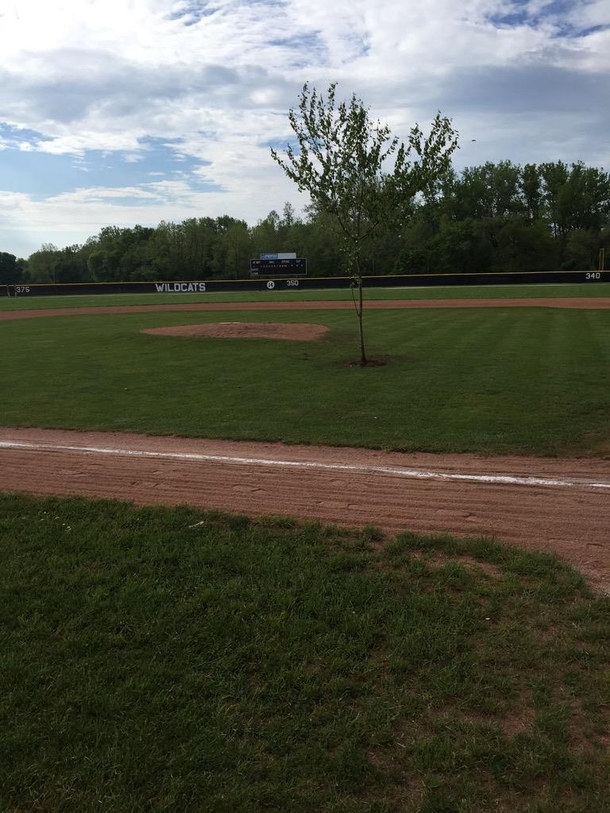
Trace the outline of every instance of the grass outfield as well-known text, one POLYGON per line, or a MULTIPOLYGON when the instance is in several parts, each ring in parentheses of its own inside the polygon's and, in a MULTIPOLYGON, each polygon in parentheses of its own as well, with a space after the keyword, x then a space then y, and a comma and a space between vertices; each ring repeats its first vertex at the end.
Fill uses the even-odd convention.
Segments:
POLYGON ((373 529, 358 533, 281 521, 255 521, 186 509, 133 508, 123 504, 0 495, 0 619, 3 635, 0 676, 0 808, 7 813, 46 811, 120 813, 146 811, 226 812, 471 813, 490 810, 538 813, 599 812, 608 811, 609 646, 610 598, 592 596, 578 575, 549 554, 527 553, 484 540, 423 539, 406 533, 379 552, 373 529))
POLYGON ((387 366, 363 369, 345 364, 357 356, 357 323, 351 311, 273 312, 272 321, 306 321, 327 325, 331 332, 325 340, 313 343, 242 339, 167 338, 140 334, 143 327, 217 321, 268 321, 269 313, 151 313, 110 316, 79 316, 0 323, 4 354, 1 370, 0 424, 141 432, 158 434, 349 445, 408 450, 556 455, 601 454, 610 450, 610 311, 529 308, 515 309, 370 310, 366 318, 370 356, 391 355, 387 366))
MULTIPOLYGON (((324 300, 333 301, 351 299, 351 291, 341 290, 250 292, 226 292, 195 294, 131 294, 109 295, 42 296, 13 298, 0 297, 0 310, 48 309, 68 307, 87 307, 121 305, 139 305, 218 302, 316 301, 324 300)), ((558 297, 564 298, 577 297, 610 297, 610 283, 591 283, 577 284, 555 284, 495 286, 446 286, 435 288, 367 288, 364 295, 369 299, 479 299, 558 297)))

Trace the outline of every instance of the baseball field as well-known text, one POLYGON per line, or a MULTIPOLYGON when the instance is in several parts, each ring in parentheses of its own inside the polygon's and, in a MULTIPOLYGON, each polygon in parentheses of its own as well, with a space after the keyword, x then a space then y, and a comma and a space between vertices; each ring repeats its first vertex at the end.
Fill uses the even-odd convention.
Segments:
POLYGON ((610 285, 370 291, 365 323, 371 367, 358 366, 357 327, 348 292, 1 299, 0 448, 2 626, 7 640, 1 656, 0 809, 10 811, 426 811, 604 811, 610 777, 610 625, 610 285))

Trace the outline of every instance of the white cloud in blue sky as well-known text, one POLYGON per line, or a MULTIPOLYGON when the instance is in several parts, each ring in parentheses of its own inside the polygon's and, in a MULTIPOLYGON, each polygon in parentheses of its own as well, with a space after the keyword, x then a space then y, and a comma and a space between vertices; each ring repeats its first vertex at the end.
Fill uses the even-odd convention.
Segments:
POLYGON ((322 91, 335 79, 346 96, 354 92, 403 139, 415 120, 425 129, 438 109, 452 118, 463 139, 454 161, 456 168, 509 158, 519 163, 552 160, 577 161, 610 168, 610 0, 332 0, 54 0, 0 0, 0 250, 26 256, 47 241, 61 246, 83 241, 105 225, 156 225, 159 221, 228 214, 254 223, 289 199, 298 210, 306 203, 269 157, 269 144, 282 145, 290 136, 286 114, 306 80, 322 91))

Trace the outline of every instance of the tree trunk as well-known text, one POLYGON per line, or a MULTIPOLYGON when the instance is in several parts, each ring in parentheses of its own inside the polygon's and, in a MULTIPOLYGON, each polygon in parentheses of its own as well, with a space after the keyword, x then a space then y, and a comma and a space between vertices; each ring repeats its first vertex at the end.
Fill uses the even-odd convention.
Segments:
POLYGON ((363 283, 362 278, 359 274, 358 279, 358 307, 357 312, 359 325, 360 343, 360 366, 366 366, 367 362, 365 347, 363 327, 363 283))
POLYGON ((366 366, 367 360, 364 337, 363 322, 363 311, 364 307, 363 294, 363 281, 361 271, 360 257, 359 252, 356 252, 355 259, 356 272, 353 277, 358 290, 358 301, 353 297, 359 325, 360 349, 360 366, 366 366))

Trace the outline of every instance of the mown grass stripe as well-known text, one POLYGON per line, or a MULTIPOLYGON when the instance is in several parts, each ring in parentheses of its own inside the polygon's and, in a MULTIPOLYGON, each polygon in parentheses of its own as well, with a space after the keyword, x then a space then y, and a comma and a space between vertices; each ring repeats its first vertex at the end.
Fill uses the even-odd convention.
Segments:
MULTIPOLYGON (((351 313, 317 312, 314 321, 330 328, 327 339, 310 344, 246 339, 210 339, 158 337, 140 334, 141 328, 218 321, 216 314, 180 313, 61 318, 0 324, 5 353, 1 372, 0 421, 2 425, 101 430, 371 447, 411 451, 562 455, 604 454, 610 443, 610 385, 607 362, 610 351, 610 312, 502 308, 491 311, 370 311, 365 317, 371 357, 387 361, 386 366, 364 369, 349 364, 358 358, 357 322, 351 313)), ((266 315, 234 311, 219 320, 265 321, 266 315)), ((275 312, 272 321, 300 321, 293 313, 275 312)))

